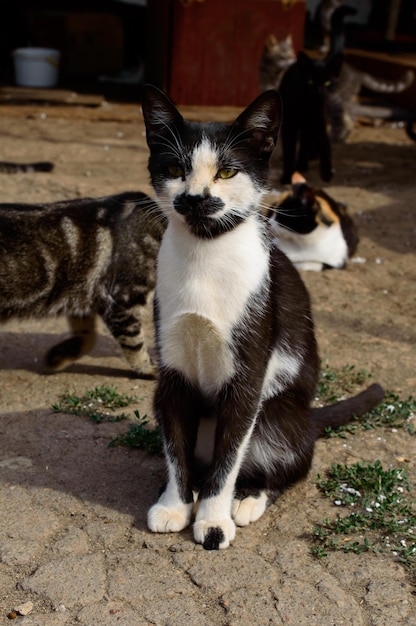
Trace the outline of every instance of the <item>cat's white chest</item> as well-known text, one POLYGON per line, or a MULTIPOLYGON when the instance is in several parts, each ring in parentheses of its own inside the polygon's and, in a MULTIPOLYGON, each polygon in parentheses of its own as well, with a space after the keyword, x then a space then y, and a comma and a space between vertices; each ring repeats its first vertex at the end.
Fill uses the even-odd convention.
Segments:
POLYGON ((342 268, 346 262, 348 257, 348 248, 339 223, 335 223, 330 226, 318 225, 312 232, 305 234, 301 234, 287 230, 276 223, 271 226, 271 230, 275 237, 276 245, 285 253, 298 269, 308 269, 320 271, 322 268, 322 263, 336 268, 342 268))
POLYGON ((157 296, 159 309, 158 329, 162 364, 180 371, 191 381, 207 392, 218 390, 234 374, 233 341, 232 331, 242 318, 251 295, 259 289, 267 274, 268 262, 268 253, 263 244, 258 225, 254 216, 228 233, 209 240, 201 240, 192 235, 180 224, 170 223, 162 243, 158 260, 157 296))

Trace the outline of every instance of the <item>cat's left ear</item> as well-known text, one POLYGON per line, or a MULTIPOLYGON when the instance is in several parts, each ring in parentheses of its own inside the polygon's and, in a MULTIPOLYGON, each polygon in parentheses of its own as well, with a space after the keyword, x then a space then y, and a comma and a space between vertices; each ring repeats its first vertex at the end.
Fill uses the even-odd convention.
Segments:
POLYGON ((171 132, 173 127, 177 127, 184 123, 184 119, 175 106, 163 92, 153 85, 147 84, 143 86, 142 95, 142 108, 146 129, 146 134, 147 142, 150 148, 160 142, 160 138, 167 133, 171 132))
POLYGON ((259 152, 263 153, 268 158, 276 146, 282 115, 282 108, 280 94, 275 90, 268 90, 256 98, 239 116, 233 124, 233 128, 236 128, 241 138, 254 139, 258 145, 259 152))

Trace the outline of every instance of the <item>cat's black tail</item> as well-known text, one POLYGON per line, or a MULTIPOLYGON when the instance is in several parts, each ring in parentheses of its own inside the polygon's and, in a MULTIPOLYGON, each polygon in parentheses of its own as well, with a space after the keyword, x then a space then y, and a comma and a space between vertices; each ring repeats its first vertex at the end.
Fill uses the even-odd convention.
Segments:
POLYGON ((324 434, 327 427, 335 428, 348 423, 353 416, 362 416, 380 403, 383 399, 385 393, 383 388, 379 384, 375 383, 360 393, 350 398, 340 401, 328 406, 311 409, 311 416, 316 429, 316 437, 320 437, 324 434))
POLYGON ((345 31, 344 18, 349 15, 355 15, 358 10, 354 7, 346 5, 343 5, 335 9, 331 17, 331 28, 329 49, 327 55, 327 60, 328 60, 344 52, 345 44, 345 31))

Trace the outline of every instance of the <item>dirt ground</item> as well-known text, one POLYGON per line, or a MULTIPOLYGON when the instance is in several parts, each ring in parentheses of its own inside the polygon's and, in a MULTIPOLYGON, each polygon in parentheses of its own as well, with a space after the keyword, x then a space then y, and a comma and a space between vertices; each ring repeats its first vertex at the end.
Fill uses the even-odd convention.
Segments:
MULTIPOLYGON (((123 423, 94 424, 81 417, 54 413, 51 407, 67 389, 78 395, 101 384, 115 386, 119 391, 136 396, 139 413, 150 415, 154 383, 133 379, 119 349, 104 327, 92 353, 63 373, 45 376, 42 367, 43 354, 66 330, 65 320, 31 320, 22 322, 10 321, 0 331, 0 625, 9 623, 8 614, 18 603, 33 601, 33 612, 15 622, 26 625, 132 625, 182 626, 188 624, 229 626, 286 624, 316 626, 416 626, 416 595, 406 570, 390 556, 370 553, 354 554, 333 553, 319 562, 312 556, 310 539, 313 525, 334 514, 332 503, 323 499, 316 486, 316 476, 335 462, 381 461, 384 467, 405 466, 416 489, 416 439, 405 432, 379 429, 349 437, 319 440, 310 477, 279 499, 258 522, 239 531, 230 549, 212 553, 195 546, 189 529, 177 535, 152 535, 146 528, 146 511, 156 496, 164 474, 163 460, 132 448, 108 448, 109 439, 127 428, 123 423)), ((325 190, 348 205, 359 227, 360 242, 357 254, 346 270, 302 274, 312 297, 321 356, 333 368, 352 365, 370 372, 373 379, 404 399, 416 393, 415 211, 416 146, 398 125, 359 125, 346 144, 334 146, 335 178, 325 190)), ((2 202, 37 202, 107 194, 136 189, 151 193, 146 166, 147 152, 140 106, 107 104, 98 108, 0 105, 0 160, 53 160, 56 168, 50 174, 0 174, 2 202)), ((232 117, 232 110, 187 110, 195 118, 232 117)), ((273 176, 279 180, 279 153, 273 158, 273 176)), ((319 185, 314 165, 308 180, 319 185)))

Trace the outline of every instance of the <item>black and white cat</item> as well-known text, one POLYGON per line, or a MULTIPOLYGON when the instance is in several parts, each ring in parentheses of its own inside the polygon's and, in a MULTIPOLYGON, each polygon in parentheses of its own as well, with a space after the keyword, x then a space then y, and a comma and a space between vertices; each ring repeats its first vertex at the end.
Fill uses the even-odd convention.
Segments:
POLYGON ((72 336, 50 349, 46 357, 47 370, 57 371, 63 369, 89 351, 95 342, 95 319, 97 315, 103 319, 122 349, 127 361, 139 377, 155 377, 156 370, 147 350, 141 324, 141 311, 150 292, 154 289, 156 277, 155 263, 165 225, 165 219, 152 199, 140 192, 126 192, 121 194, 99 198, 84 198, 46 204, 0 204, 0 321, 17 318, 67 315, 72 336))
POLYGON ((195 541, 208 549, 226 548, 235 537, 236 527, 255 521, 263 514, 269 502, 309 472, 315 440, 328 424, 338 425, 376 404, 383 394, 378 384, 357 397, 330 409, 310 410, 319 368, 319 362, 308 293, 295 267, 272 242, 259 209, 268 183, 268 162, 277 140, 281 114, 280 98, 275 90, 262 93, 232 124, 187 122, 167 97, 154 86, 143 87, 142 104, 150 152, 149 171, 160 205, 169 221, 158 256, 155 317, 159 373, 154 403, 155 413, 162 430, 169 479, 158 500, 148 511, 148 526, 154 532, 178 532, 190 524, 195 500, 199 501, 193 528, 195 541))
POLYGON ((356 226, 345 204, 337 201, 322 189, 311 187, 300 173, 296 172, 292 176, 292 185, 290 190, 283 193, 273 202, 265 212, 269 228, 275 239, 276 245, 285 253, 298 269, 305 270, 319 271, 333 268, 342 269, 346 267, 347 260, 355 253, 359 240, 356 226))

